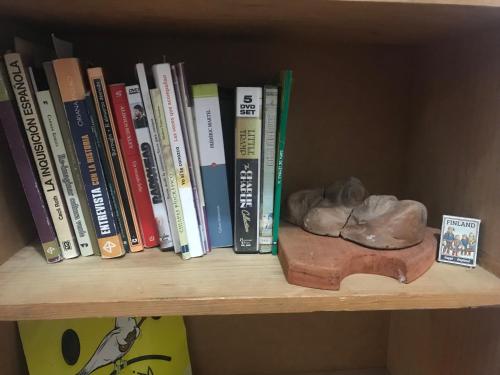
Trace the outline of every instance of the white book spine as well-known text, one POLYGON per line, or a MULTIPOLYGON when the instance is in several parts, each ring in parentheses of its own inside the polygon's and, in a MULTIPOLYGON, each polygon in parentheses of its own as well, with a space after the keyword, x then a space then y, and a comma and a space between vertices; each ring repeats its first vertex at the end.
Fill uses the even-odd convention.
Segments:
POLYGON ((67 259, 77 257, 79 253, 74 237, 62 196, 57 182, 57 178, 51 158, 49 148, 42 127, 40 119, 23 63, 20 55, 16 53, 11 53, 4 56, 11 83, 16 99, 37 170, 57 236, 63 253, 63 257, 67 259))
POLYGON ((202 187, 199 157, 197 150, 197 143, 194 134, 194 122, 191 105, 189 99, 188 88, 184 85, 185 81, 185 77, 180 77, 185 73, 181 63, 178 69, 172 65, 173 80, 177 101, 181 127, 184 138, 187 158, 195 203, 195 208, 197 212, 197 217, 199 225, 200 236, 204 253, 210 252, 210 248, 208 236, 203 189, 202 187))
POLYGON ((172 154, 164 110, 162 102, 160 90, 156 88, 150 90, 151 98, 153 106, 158 133, 161 143, 162 153, 167 171, 168 184, 168 188, 173 208, 174 213, 172 217, 176 227, 180 245, 180 252, 184 260, 190 258, 189 247, 182 208, 177 183, 176 173, 172 154))
POLYGON ((73 174, 69 164, 66 151, 53 104, 50 91, 45 90, 43 91, 37 91, 36 95, 38 102, 46 133, 50 146, 53 158, 58 174, 60 183, 71 220, 73 224, 75 235, 81 254, 85 256, 90 256, 94 254, 94 250, 91 245, 91 241, 87 224, 84 219, 80 201, 75 189, 75 184, 73 174))
POLYGON ((260 230, 259 241, 260 245, 259 252, 271 252, 272 248, 273 219, 274 197, 274 186, 276 151, 277 118, 278 100, 278 87, 266 86, 264 90, 263 123, 261 175, 262 180, 261 183, 260 222, 260 230))
POLYGON ((161 187, 164 200, 168 215, 175 252, 180 254, 181 250, 180 240, 178 232, 174 230, 175 212, 171 196, 168 188, 169 184, 168 179, 167 170, 162 152, 162 148, 158 131, 149 89, 147 78, 145 71, 144 64, 140 63, 136 65, 136 72, 138 80, 145 112, 148 121, 149 131, 157 164, 161 187))
POLYGON ((204 254, 200 236, 199 228, 194 201, 194 197, 190 179, 183 136, 180 126, 180 122, 177 104, 175 95, 170 65, 169 63, 153 65, 153 73, 157 87, 160 91, 166 118, 174 163, 177 175, 177 181, 181 203, 185 221, 190 254, 193 258, 204 254))
POLYGON ((127 96, 134 123, 134 126, 145 172, 149 194, 158 228, 160 237, 160 248, 168 248, 173 246, 173 242, 169 220, 162 190, 161 182, 159 177, 158 168, 147 119, 145 112, 140 90, 139 85, 126 86, 127 96))

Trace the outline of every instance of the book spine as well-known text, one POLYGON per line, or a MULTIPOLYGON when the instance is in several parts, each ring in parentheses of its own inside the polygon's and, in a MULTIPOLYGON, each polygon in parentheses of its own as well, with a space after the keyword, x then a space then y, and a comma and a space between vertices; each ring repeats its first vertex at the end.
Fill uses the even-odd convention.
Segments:
MULTIPOLYGON (((193 193, 196 216, 203 253, 207 253, 210 249, 208 243, 208 235, 206 226, 204 210, 201 203, 203 198, 200 195, 201 190, 198 189, 198 185, 196 179, 195 167, 196 163, 193 157, 193 152, 191 148, 190 137, 187 128, 187 120, 185 111, 182 100, 178 75, 176 67, 172 65, 171 69, 173 85, 175 95, 178 106, 179 122, 181 131, 183 136, 186 155, 186 158, 191 186, 193 193)), ((199 161, 198 163, 198 169, 199 167, 199 161)))
POLYGON ((262 87, 238 87, 236 91, 236 122, 235 147, 236 151, 235 170, 235 235, 235 252, 244 253, 255 253, 259 251, 259 207, 261 140, 261 127, 262 87))
POLYGON ((53 158, 58 173, 59 179, 65 200, 73 226, 77 243, 81 254, 85 256, 89 256, 94 255, 94 250, 92 247, 87 224, 84 220, 78 195, 76 193, 73 175, 68 163, 68 158, 56 116, 50 93, 47 89, 36 93, 39 106, 53 158))
POLYGON ((140 153, 142 157, 142 163, 146 176, 146 180, 149 191, 149 195, 157 225, 159 233, 160 244, 160 248, 167 249, 174 246, 171 227, 163 195, 163 191, 158 170, 158 165, 156 159, 149 128, 148 118, 145 114, 145 110, 140 90, 139 85, 126 86, 127 95, 130 111, 133 115, 133 120, 140 153))
MULTIPOLYGON (((171 229, 171 233, 175 252, 179 254, 183 252, 178 231, 173 229, 178 225, 174 223, 175 221, 175 211, 171 196, 170 197, 169 181, 167 175, 166 163, 165 163, 161 144, 159 134, 155 112, 153 106, 145 69, 143 63, 138 63, 136 66, 136 73, 138 80, 145 112, 148 122, 149 129, 158 169, 158 173, 160 177, 160 182, 171 229)), ((186 248, 184 248, 184 253, 186 253, 186 248)))
POLYGON ((210 240, 213 247, 224 247, 233 246, 233 238, 230 207, 223 134, 217 84, 212 84, 193 85, 194 108, 198 148, 200 160, 203 189, 205 197, 208 227, 210 240))
POLYGON ((272 251, 272 239, 274 199, 274 185, 276 152, 276 138, 277 118, 278 96, 278 88, 273 86, 265 86, 264 91, 263 122, 262 149, 261 182, 260 218, 259 251, 264 254, 272 251))
POLYGON ((123 243, 117 229, 110 202, 109 194, 106 184, 102 166, 99 159, 96 141, 85 100, 85 91, 82 74, 78 60, 73 58, 53 60, 53 67, 67 119, 86 195, 87 200, 96 232, 99 249, 103 258, 115 258, 125 254, 123 243))
POLYGON ((130 186, 131 193, 139 224, 143 241, 145 247, 154 247, 159 245, 159 237, 149 193, 137 139, 127 97, 125 84, 115 84, 108 87, 112 107, 114 116, 114 121, 123 158, 130 186))
POLYGON ((188 167, 184 140, 180 126, 180 122, 176 99, 174 90, 170 64, 166 63, 164 64, 158 64, 153 66, 153 73, 157 87, 160 89, 161 97, 166 119, 172 154, 176 173, 178 189, 182 207, 189 246, 189 250, 191 257, 201 256, 204 254, 200 236, 199 226, 195 207, 193 191, 191 184, 188 167))
POLYGON ((20 55, 15 53, 5 55, 5 60, 11 83, 31 149, 40 180, 46 199, 55 229, 63 254, 64 258, 73 258, 78 256, 79 254, 62 196, 58 183, 46 138, 41 125, 40 119, 22 60, 20 55))
POLYGON ((177 70, 179 73, 179 83, 182 102, 182 106, 184 107, 184 115, 186 119, 186 126, 190 147, 192 152, 194 175, 199 197, 202 222, 203 233, 205 237, 207 251, 211 251, 212 245, 210 239, 210 235, 208 231, 208 223, 205 196, 201 174, 200 156, 198 150, 198 136, 196 133, 196 127, 194 121, 194 113, 192 96, 190 94, 183 62, 177 64, 177 70))
POLYGON ((160 92, 159 89, 152 89, 150 92, 159 136, 162 148, 162 152, 167 172, 167 186, 172 203, 173 215, 168 214, 170 218, 173 218, 177 232, 182 256, 185 260, 190 258, 189 246, 179 190, 177 183, 176 172, 170 143, 170 139, 160 92))
POLYGON ((272 253, 277 256, 278 250, 278 240, 280 217, 283 173, 284 151, 285 147, 287 124, 291 92, 292 82, 292 71, 288 70, 282 72, 281 85, 280 110, 278 135, 276 169, 275 195, 274 200, 274 217, 272 253))
POLYGON ((104 147, 110 168, 113 182, 116 188, 117 201, 120 205, 120 209, 125 225, 125 229, 129 245, 131 251, 135 252, 143 250, 143 245, 139 227, 135 210, 133 206, 131 193, 127 178, 117 135, 111 114, 109 98, 107 92, 102 68, 89 68, 87 72, 98 118, 104 147))
POLYGON ((31 157, 25 143, 24 137, 22 132, 10 89, 10 85, 3 61, 0 61, 0 123, 3 128, 20 180, 26 196, 27 200, 44 253, 46 259, 48 263, 55 263, 63 260, 62 252, 58 243, 54 227, 37 178, 34 169, 31 157))
POLYGON ((125 224, 121 212, 120 205, 117 199, 116 190, 114 185, 110 168, 104 147, 100 130, 100 127, 92 96, 90 92, 85 92, 85 102, 88 116, 89 116, 91 131, 95 140, 97 148, 97 153, 105 178, 105 183, 107 186, 112 212, 117 226, 117 230, 122 240, 123 246, 126 252, 130 252, 129 242, 126 233, 125 224))
MULTIPOLYGON (((73 178, 73 185, 78 199, 80 211, 81 219, 84 223, 87 231, 90 242, 90 247, 95 255, 100 255, 99 247, 97 241, 96 233, 92 218, 91 212, 87 200, 85 189, 80 171, 73 143, 70 128, 66 116, 64 107, 59 90, 53 67, 52 62, 45 62, 43 66, 47 80, 54 109, 62 140, 66 154, 69 170, 68 174, 73 178)), ((81 255, 86 255, 83 250, 81 255)))

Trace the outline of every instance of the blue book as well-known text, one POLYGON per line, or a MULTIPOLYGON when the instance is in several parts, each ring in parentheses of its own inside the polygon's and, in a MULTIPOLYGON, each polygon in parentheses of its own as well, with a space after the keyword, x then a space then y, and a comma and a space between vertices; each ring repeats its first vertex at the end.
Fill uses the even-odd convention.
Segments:
POLYGON ((200 163, 207 215, 209 236, 212 247, 228 247, 233 246, 233 235, 229 197, 223 136, 217 84, 202 84, 193 86, 194 108, 200 163))

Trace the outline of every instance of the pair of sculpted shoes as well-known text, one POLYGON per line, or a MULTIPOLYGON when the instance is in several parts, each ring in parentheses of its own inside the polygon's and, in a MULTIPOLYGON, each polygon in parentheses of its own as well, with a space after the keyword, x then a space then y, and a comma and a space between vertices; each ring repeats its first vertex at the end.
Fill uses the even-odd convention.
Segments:
POLYGON ((286 213, 286 220, 293 224, 300 226, 305 230, 314 234, 335 237, 340 237, 370 248, 387 250, 394 249, 401 249, 419 244, 424 238, 427 221, 427 209, 422 203, 411 200, 398 200, 395 196, 387 195, 368 195, 367 191, 359 179, 351 177, 346 180, 337 182, 325 189, 315 189, 299 191, 290 195, 287 200, 286 213))

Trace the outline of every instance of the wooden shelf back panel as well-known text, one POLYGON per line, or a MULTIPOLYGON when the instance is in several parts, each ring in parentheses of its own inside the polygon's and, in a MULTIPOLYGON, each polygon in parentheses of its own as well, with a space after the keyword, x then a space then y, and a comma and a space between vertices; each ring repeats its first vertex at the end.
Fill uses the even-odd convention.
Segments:
POLYGON ((223 0, 197 1, 151 0, 147 2, 130 2, 125 7, 122 1, 114 0, 100 1, 98 5, 90 5, 86 0, 48 0, 41 2, 36 0, 5 2, 0 6, 2 15, 69 29, 79 28, 124 29, 137 33, 139 27, 141 31, 229 33, 259 35, 270 37, 277 35, 287 35, 296 38, 308 37, 326 39, 353 39, 371 41, 384 41, 400 43, 420 41, 442 35, 454 35, 474 30, 496 27, 500 18, 500 0, 400 0, 336 1, 314 0, 305 2, 300 0, 277 0, 231 1, 223 0))

